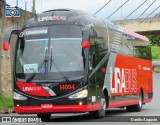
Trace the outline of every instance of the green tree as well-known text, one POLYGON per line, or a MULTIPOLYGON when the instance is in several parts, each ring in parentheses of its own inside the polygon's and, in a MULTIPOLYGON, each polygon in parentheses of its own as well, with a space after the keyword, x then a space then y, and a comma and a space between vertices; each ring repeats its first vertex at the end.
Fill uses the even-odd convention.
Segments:
POLYGON ((155 17, 160 17, 160 13, 159 13, 154 16, 155 17))
MULTIPOLYGON (((156 45, 160 46, 160 35, 149 35, 147 36, 149 40, 150 40, 152 45, 156 45)), ((153 16, 155 17, 160 17, 160 13, 158 13, 153 16)))
POLYGON ((160 46, 160 35, 149 35, 147 36, 149 40, 150 40, 152 45, 156 45, 160 46))

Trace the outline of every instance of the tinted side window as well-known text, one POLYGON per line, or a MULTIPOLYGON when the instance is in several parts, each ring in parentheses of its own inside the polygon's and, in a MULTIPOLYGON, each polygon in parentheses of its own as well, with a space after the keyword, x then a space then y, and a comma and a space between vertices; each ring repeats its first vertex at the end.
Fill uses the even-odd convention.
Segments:
POLYGON ((133 54, 133 46, 130 46, 123 44, 123 50, 125 55, 127 55, 132 56, 133 54))
POLYGON ((119 32, 115 30, 109 28, 108 32, 109 34, 109 39, 110 47, 110 51, 114 53, 118 53, 123 54, 123 47, 122 40, 122 36, 121 32, 119 32))

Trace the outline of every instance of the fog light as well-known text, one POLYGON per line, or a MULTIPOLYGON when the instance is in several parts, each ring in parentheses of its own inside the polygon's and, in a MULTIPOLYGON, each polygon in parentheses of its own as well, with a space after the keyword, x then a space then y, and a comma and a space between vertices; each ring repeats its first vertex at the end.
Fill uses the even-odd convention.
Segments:
POLYGON ((84 104, 81 102, 79 102, 80 107, 82 105, 84 104))

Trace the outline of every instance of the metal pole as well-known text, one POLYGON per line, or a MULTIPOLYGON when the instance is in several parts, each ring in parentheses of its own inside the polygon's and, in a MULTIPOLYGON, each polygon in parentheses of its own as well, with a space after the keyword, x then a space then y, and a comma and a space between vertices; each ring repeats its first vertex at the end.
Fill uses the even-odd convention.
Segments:
POLYGON ((121 23, 129 17, 136 11, 145 3, 148 1, 146 0, 144 2, 133 11, 125 18, 124 17, 123 21, 119 22, 121 23))
MULTIPOLYGON (((122 18, 122 6, 121 8, 121 20, 122 18)), ((121 1, 121 7, 122 5, 122 0, 121 1)))
POLYGON ((126 4, 129 0, 128 0, 124 3, 117 9, 111 14, 109 15, 107 19, 108 19, 116 12, 126 4))
POLYGON ((25 1, 25 10, 27 10, 27 1, 25 1))
POLYGON ((95 15, 100 11, 107 5, 113 0, 111 0, 109 1, 97 11, 94 15, 95 15))
POLYGON ((35 0, 33 0, 33 13, 35 13, 35 0))
POLYGON ((18 8, 18 0, 16 0, 16 5, 18 8))
POLYGON ((139 18, 152 6, 156 1, 156 0, 151 3, 153 4, 151 4, 147 7, 148 8, 144 10, 142 14, 137 18, 139 18))
POLYGON ((41 13, 42 11, 42 0, 41 1, 41 13))
POLYGON ((150 16, 158 9, 160 8, 160 6, 159 6, 151 12, 148 16, 141 21, 140 20, 141 23, 150 16))
POLYGON ((129 17, 136 11, 145 3, 148 1, 146 0, 143 2, 143 3, 134 10, 125 18, 119 23, 122 23, 123 22, 129 17))

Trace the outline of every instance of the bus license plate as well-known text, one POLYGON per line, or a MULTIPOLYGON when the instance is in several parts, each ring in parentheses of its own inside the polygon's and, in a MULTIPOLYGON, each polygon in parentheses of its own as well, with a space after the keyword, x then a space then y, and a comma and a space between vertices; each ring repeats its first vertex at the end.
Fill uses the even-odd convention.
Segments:
POLYGON ((53 108, 53 104, 41 104, 41 108, 44 109, 46 109, 53 108))

